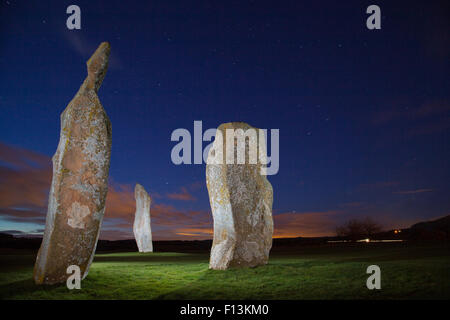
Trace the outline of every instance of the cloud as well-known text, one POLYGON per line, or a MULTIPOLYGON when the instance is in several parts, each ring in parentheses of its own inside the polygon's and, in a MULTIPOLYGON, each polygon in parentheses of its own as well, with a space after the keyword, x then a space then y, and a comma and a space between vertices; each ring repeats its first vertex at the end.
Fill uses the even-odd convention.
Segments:
POLYGON ((371 183, 365 184, 361 184, 360 187, 363 188, 374 188, 378 189, 379 188, 387 188, 399 185, 399 182, 395 181, 382 181, 380 182, 371 183))
POLYGON ((406 126, 404 132, 407 137, 411 137, 419 135, 424 135, 444 132, 450 128, 450 101, 442 99, 440 100, 436 100, 428 101, 417 107, 410 108, 405 106, 411 103, 407 101, 399 100, 392 102, 392 107, 376 113, 372 116, 371 120, 373 125, 380 126, 387 125, 394 121, 403 122, 406 126))
MULTIPOLYGON (((93 43, 89 41, 78 32, 76 32, 65 30, 64 32, 64 36, 72 48, 82 57, 86 60, 92 55, 99 45, 100 41, 97 43, 93 43)), ((112 49, 111 51, 109 61, 109 67, 113 69, 122 69, 122 64, 116 53, 112 49)))
POLYGON ((213 233, 213 229, 211 228, 203 228, 205 229, 199 228, 185 228, 175 234, 179 235, 192 237, 196 237, 196 239, 200 237, 205 237, 209 239, 212 238, 213 233))
POLYGON ((372 116, 372 120, 373 124, 378 125, 382 125, 390 122, 395 120, 402 119, 413 120, 439 115, 444 114, 450 111, 450 103, 445 100, 437 100, 429 101, 424 103, 418 107, 412 108, 408 107, 404 107, 404 105, 408 105, 411 103, 402 100, 398 100, 393 102, 393 106, 388 109, 378 112, 372 116))
MULTIPOLYGON (((207 211, 182 211, 169 204, 153 202, 150 209, 151 213, 151 220, 153 237, 155 240, 186 239, 187 234, 195 234, 197 239, 209 239, 212 228, 212 215, 207 211)), ((134 192, 131 186, 117 183, 112 183, 109 188, 106 204, 105 217, 101 235, 101 239, 115 239, 122 237, 127 238, 133 238, 132 228, 134 220, 135 206, 134 192), (117 233, 112 230, 121 230, 117 233)), ((176 200, 186 200, 190 199, 186 188, 182 188, 183 192, 177 195, 183 195, 176 200)))
POLYGON ((446 113, 450 111, 450 104, 448 101, 440 100, 434 100, 436 101, 431 101, 423 104, 419 107, 415 109, 412 110, 412 116, 416 118, 426 117, 436 115, 440 115, 446 113))
POLYGON ((45 155, 17 147, 6 145, 0 142, 0 163, 5 164, 0 167, 0 211, 6 211, 3 209, 12 207, 23 208, 27 208, 33 210, 38 210, 46 205, 51 178, 51 158, 45 155))
MULTIPOLYGON (((0 220, 27 224, 27 230, 34 229, 42 229, 45 223, 48 195, 51 179, 51 157, 39 153, 14 146, 6 145, 0 142, 0 220)), ((334 235, 335 227, 351 217, 355 217, 363 213, 376 217, 382 222, 387 222, 391 219, 390 225, 398 225, 400 217, 387 212, 384 217, 376 208, 369 207, 364 203, 355 201, 344 203, 337 210, 287 213, 274 214, 274 237, 308 237, 334 235)), ((210 210, 181 210, 170 204, 165 203, 158 200, 152 200, 151 211, 152 231, 154 240, 194 240, 211 239, 213 234, 213 219, 210 210)), ((118 183, 110 178, 109 190, 106 201, 106 208, 101 231, 100 239, 133 239, 133 227, 135 208, 134 189, 131 185, 118 183)), ((191 191, 200 185, 197 183, 190 186, 180 188, 181 192, 172 194, 172 199, 192 200, 191 191)), ((390 188, 399 184, 396 182, 388 181, 362 185, 371 188, 390 188)), ((433 191, 433 189, 423 189, 396 191, 395 194, 416 194, 433 191)), ((419 217, 406 221, 412 223, 419 221, 419 217)), ((4 229, 16 229, 15 225, 4 229)), ((149 192, 152 198, 157 193, 149 192)))
MULTIPOLYGON (((7 221, 39 225, 44 226, 46 217, 48 196, 52 175, 51 160, 49 156, 14 146, 10 146, 0 142, 0 218, 7 221)), ((155 239, 183 238, 181 233, 197 233, 200 237, 208 237, 212 228, 212 218, 209 211, 181 211, 170 205, 153 201, 151 208, 151 216, 155 239)), ((101 235, 110 239, 127 238, 132 238, 132 226, 134 221, 135 205, 134 191, 132 185, 116 183, 111 178, 106 201, 106 206, 101 235)), ((174 196, 184 200, 193 198, 185 188, 181 188, 182 192, 174 196)), ((150 197, 158 198, 157 193, 150 192, 150 197)))
POLYGON ((177 193, 169 193, 165 196, 168 196, 166 197, 173 200, 188 201, 195 201, 196 199, 185 187, 181 187, 181 191, 177 193))
MULTIPOLYGON (((31 151, 11 146, 0 144, 0 162, 7 165, 0 167, 0 191, 0 217, 9 221, 33 223, 40 226, 44 226, 47 207, 47 200, 51 177, 50 157, 31 151)), ((180 210, 169 204, 153 201, 151 208, 151 216, 153 235, 154 240, 189 239, 211 239, 213 234, 213 221, 211 212, 207 210, 180 210)), ((134 191, 132 185, 116 183, 111 178, 106 203, 106 207, 100 239, 133 239, 132 227, 134 221, 135 205, 134 191)), ((334 232, 336 211, 291 214, 285 213, 274 215, 275 227, 275 237, 328 235, 334 232)), ((180 192, 168 194, 167 198, 176 200, 191 201, 195 199, 188 190, 198 188, 199 183, 186 187, 182 187, 180 192)))
POLYGON ((32 223, 40 225, 45 225, 46 207, 39 208, 33 209, 25 207, 19 208, 8 208, 0 207, 0 218, 13 222, 24 223, 24 222, 28 223, 32 223))
POLYGON ((43 235, 44 229, 37 229, 35 230, 27 231, 27 232, 19 230, 0 230, 0 233, 3 233, 15 236, 16 237, 34 237, 43 235))
POLYGON ((18 230, 0 230, 0 233, 3 233, 16 236, 18 235, 22 235, 26 234, 25 232, 18 230))
POLYGON ((51 159, 46 155, 15 146, 10 146, 0 142, 0 161, 11 166, 18 168, 27 168, 40 167, 44 167, 48 166, 51 159))
POLYGON ((347 203, 343 203, 339 205, 340 207, 347 208, 357 208, 361 207, 365 205, 365 203, 361 202, 345 202, 347 203))
POLYGON ((306 237, 327 236, 335 234, 335 229, 340 213, 339 211, 326 211, 320 212, 286 213, 278 214, 274 216, 274 238, 289 237, 306 237))
POLYGON ((408 130, 407 134, 409 137, 421 135, 426 135, 444 132, 450 129, 450 117, 446 118, 442 118, 431 122, 425 123, 419 126, 414 127, 408 130))
POLYGON ((134 237, 132 230, 125 231, 121 229, 108 229, 102 228, 100 232, 100 234, 99 239, 104 240, 124 240, 133 239, 134 237))
POLYGON ((47 209, 48 194, 51 181, 51 160, 49 156, 15 146, 11 146, 0 142, 0 218, 4 221, 19 223, 25 223, 37 226, 43 226, 45 223, 45 217, 47 209))
POLYGON ((402 195, 409 194, 415 194, 428 192, 432 192, 434 190, 432 189, 417 189, 415 190, 411 190, 401 191, 393 192, 393 194, 404 194, 402 195))
MULTIPOLYGON (((44 226, 47 208, 48 193, 51 181, 51 162, 50 157, 28 150, 0 143, 0 218, 13 222, 31 223, 37 226, 44 226)), ((195 183, 186 187, 181 187, 179 192, 171 193, 160 200, 155 192, 149 192, 152 198, 151 215, 153 238, 157 240, 186 239, 211 239, 213 234, 213 219, 210 210, 180 210, 170 204, 162 202, 163 199, 188 201, 195 199, 190 192, 199 188, 201 184, 195 183)), ((314 212, 280 213, 273 216, 275 227, 274 237, 304 237, 330 235, 334 234, 335 226, 341 223, 347 213, 354 214, 354 210, 360 210, 362 204, 358 202, 344 203, 341 207, 344 211, 336 211, 314 212)), ((134 186, 127 184, 116 183, 111 177, 106 202, 105 214, 102 225, 100 239, 132 239, 135 208, 134 186)), ((395 182, 389 181, 365 185, 367 187, 390 187, 398 184, 395 182)))

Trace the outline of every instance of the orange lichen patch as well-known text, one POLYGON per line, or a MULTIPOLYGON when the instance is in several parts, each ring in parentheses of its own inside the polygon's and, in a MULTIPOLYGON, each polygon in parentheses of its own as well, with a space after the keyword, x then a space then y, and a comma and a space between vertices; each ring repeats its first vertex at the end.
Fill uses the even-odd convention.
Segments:
POLYGON ((228 232, 227 229, 223 228, 225 229, 222 229, 221 236, 221 240, 223 240, 227 239, 228 232))
POLYGON ((62 162, 62 165, 64 168, 73 172, 79 172, 82 167, 83 167, 85 160, 80 148, 74 147, 67 151, 66 152, 62 162))

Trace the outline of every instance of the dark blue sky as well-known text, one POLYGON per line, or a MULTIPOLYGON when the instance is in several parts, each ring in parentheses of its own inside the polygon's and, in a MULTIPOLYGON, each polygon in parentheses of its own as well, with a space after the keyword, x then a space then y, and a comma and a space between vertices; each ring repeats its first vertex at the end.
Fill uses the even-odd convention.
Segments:
MULTIPOLYGON (((0 199, 0 229, 28 231, 43 225, 23 214, 21 220, 8 210, 26 210, 31 204, 8 201, 16 194, 19 199, 27 180, 15 181, 11 170, 21 171, 17 164, 5 159, 5 154, 24 149, 50 157, 55 152, 59 137, 59 116, 78 89, 86 75, 85 62, 101 41, 109 41, 112 48, 110 67, 99 93, 100 99, 112 122, 113 141, 110 177, 114 183, 124 186, 141 182, 154 196, 154 203, 184 215, 170 225, 176 230, 192 217, 189 212, 208 212, 209 205, 205 181, 205 165, 172 165, 170 152, 175 143, 170 141, 171 132, 179 127, 193 131, 193 120, 201 120, 205 130, 230 121, 245 121, 256 127, 280 129, 280 169, 278 175, 268 177, 274 188, 274 214, 294 213, 292 224, 280 218, 279 235, 332 233, 333 226, 351 217, 373 216, 387 227, 406 226, 414 222, 450 214, 449 130, 450 126, 449 75, 449 6, 447 1, 179 1, 48 1, 1 1, 0 5, 0 140, 4 145, 0 179, 4 192, 0 199), (366 29, 366 8, 371 4, 380 5, 382 15, 382 30, 366 29), (81 9, 81 30, 67 30, 66 7, 76 3, 81 9)), ((127 218, 112 214, 106 224, 121 220, 116 229, 127 233, 127 218)), ((34 203, 30 207, 45 215, 45 205, 34 203)), ((205 225, 213 221, 209 214, 204 219, 205 225)))

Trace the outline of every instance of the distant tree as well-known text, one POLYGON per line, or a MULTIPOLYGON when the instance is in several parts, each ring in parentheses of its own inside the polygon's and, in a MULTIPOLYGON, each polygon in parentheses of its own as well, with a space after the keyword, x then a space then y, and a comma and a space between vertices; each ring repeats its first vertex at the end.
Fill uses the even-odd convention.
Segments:
POLYGON ((347 238, 351 240, 357 240, 365 238, 369 238, 375 234, 381 231, 382 229, 381 225, 372 220, 372 219, 368 217, 364 219, 352 219, 340 226, 336 227, 336 232, 338 236, 347 238))
POLYGON ((362 224, 365 236, 366 234, 368 238, 369 237, 370 237, 377 233, 381 232, 382 230, 382 226, 373 220, 369 217, 367 217, 363 220, 362 224))

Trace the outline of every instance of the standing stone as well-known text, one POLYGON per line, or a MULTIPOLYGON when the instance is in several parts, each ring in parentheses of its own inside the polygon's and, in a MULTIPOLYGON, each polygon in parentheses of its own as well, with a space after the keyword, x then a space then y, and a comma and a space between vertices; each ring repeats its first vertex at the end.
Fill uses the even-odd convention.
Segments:
POLYGON ((108 175, 110 163, 111 145, 111 124, 97 96, 97 92, 106 74, 110 49, 109 43, 103 41, 88 61, 87 66, 88 75, 77 93, 61 115, 61 128, 59 144, 53 159, 53 177, 50 192, 44 237, 36 261, 34 269, 34 281, 38 284, 51 284, 65 282, 68 276, 66 272, 69 265, 77 265, 80 269, 83 279, 87 276, 89 268, 94 256, 105 207, 105 201, 108 189, 108 175))
POLYGON ((151 227, 150 212, 151 198, 145 190, 143 186, 139 184, 136 184, 135 189, 136 209, 133 230, 137 245, 140 252, 153 252, 152 240, 151 227))
POLYGON ((266 167, 267 159, 265 138, 259 136, 259 130, 241 122, 224 123, 217 129, 215 141, 209 151, 206 169, 206 179, 214 222, 214 236, 210 259, 209 268, 224 270, 230 267, 252 267, 267 264, 272 243, 273 226, 272 211, 273 194, 272 187, 266 176, 261 174, 261 169, 266 167), (234 146, 234 152, 230 152, 235 164, 228 164, 226 150, 228 145, 234 146), (259 156, 255 162, 251 162, 249 156, 253 147, 259 156), (228 140, 227 129, 237 130, 235 135, 237 139, 228 140), (253 130, 257 134, 254 140, 244 137, 253 130), (244 160, 238 163, 238 152, 245 156, 244 160))

